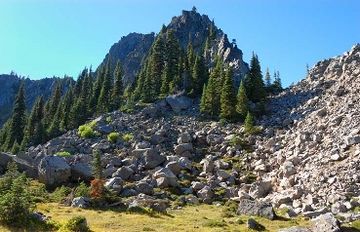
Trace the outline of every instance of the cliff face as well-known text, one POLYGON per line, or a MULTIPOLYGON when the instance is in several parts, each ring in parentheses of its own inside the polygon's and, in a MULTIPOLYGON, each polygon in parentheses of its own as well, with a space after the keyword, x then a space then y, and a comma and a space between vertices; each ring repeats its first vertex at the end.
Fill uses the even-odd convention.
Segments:
POLYGON ((21 81, 23 80, 25 85, 26 97, 26 107, 30 110, 37 97, 42 95, 46 99, 50 96, 53 88, 56 81, 61 81, 65 90, 73 80, 70 78, 61 79, 59 78, 46 78, 39 80, 31 80, 28 78, 24 79, 19 77, 15 75, 5 75, 0 75, 0 127, 2 126, 11 114, 14 100, 16 95, 21 81))

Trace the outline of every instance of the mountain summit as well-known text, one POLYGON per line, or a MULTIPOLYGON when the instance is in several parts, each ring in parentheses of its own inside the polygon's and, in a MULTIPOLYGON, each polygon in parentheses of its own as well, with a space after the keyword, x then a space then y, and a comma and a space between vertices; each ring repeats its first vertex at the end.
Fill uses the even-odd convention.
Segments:
MULTIPOLYGON (((248 66, 243 60, 243 53, 237 46, 235 42, 230 43, 226 34, 221 29, 217 28, 214 22, 210 20, 207 15, 202 15, 194 9, 190 11, 183 10, 180 16, 173 17, 171 21, 167 26, 163 26, 162 32, 173 31, 175 37, 179 43, 181 49, 186 50, 190 43, 196 53, 204 55, 207 64, 211 67, 216 57, 220 57, 224 62, 229 64, 233 68, 235 84, 238 86, 240 81, 249 70, 248 66), (210 33, 214 36, 211 41, 208 40, 210 33)), ((114 68, 118 59, 124 65, 124 82, 127 84, 134 84, 141 67, 151 48, 155 39, 161 32, 156 35, 154 33, 146 34, 132 33, 121 38, 119 42, 114 44, 106 55, 103 62, 99 66, 105 65, 109 57, 114 68)))

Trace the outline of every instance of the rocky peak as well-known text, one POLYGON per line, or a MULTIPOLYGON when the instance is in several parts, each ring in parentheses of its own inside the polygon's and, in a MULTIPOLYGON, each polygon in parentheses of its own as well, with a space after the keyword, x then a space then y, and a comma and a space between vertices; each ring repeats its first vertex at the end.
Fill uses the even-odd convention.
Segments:
POLYGON ((153 33, 146 34, 136 33, 131 33, 126 36, 124 36, 116 43, 111 47, 102 64, 104 64, 110 57, 113 68, 118 60, 122 63, 124 74, 123 81, 124 79, 125 84, 134 83, 136 75, 140 68, 143 60, 145 59, 155 38, 155 34, 153 33))
MULTIPOLYGON (((189 43, 191 43, 196 53, 204 52, 207 64, 211 67, 216 56, 220 57, 234 69, 234 76, 235 84, 239 85, 240 81, 249 70, 248 65, 242 60, 243 52, 234 44, 229 42, 226 34, 221 29, 217 28, 213 21, 211 21, 207 15, 201 15, 195 10, 189 11, 183 10, 180 16, 173 17, 166 30, 172 30, 176 38, 177 38, 182 49, 186 50, 189 43), (203 51, 205 43, 208 37, 210 30, 214 31, 215 37, 209 46, 208 51, 203 51)), ((120 60, 124 69, 124 81, 126 85, 134 83, 136 76, 140 69, 143 61, 147 56, 150 49, 155 39, 155 34, 153 33, 148 34, 130 33, 130 34, 121 38, 119 42, 115 43, 110 49, 109 53, 105 57, 105 58, 102 64, 104 64, 110 56, 114 68, 116 61, 120 60)))

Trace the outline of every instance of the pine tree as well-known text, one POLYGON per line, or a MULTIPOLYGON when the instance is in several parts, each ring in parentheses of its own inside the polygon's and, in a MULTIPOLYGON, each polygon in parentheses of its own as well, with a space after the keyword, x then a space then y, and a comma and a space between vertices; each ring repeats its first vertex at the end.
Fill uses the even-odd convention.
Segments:
POLYGON ((32 109, 25 128, 24 137, 21 146, 22 149, 26 148, 29 145, 36 145, 43 142, 46 136, 45 133, 42 120, 43 120, 44 116, 44 100, 42 96, 37 98, 34 105, 32 109))
POLYGON ((207 88, 206 83, 203 85, 203 89, 200 101, 200 112, 205 113, 206 111, 206 92, 207 88))
POLYGON ((160 34, 154 43, 149 60, 149 65, 148 69, 149 69, 146 73, 147 75, 145 80, 144 87, 149 90, 150 90, 149 95, 146 99, 142 99, 145 100, 143 101, 150 102, 156 99, 160 94, 162 80, 162 74, 165 63, 165 48, 166 50, 164 39, 164 35, 160 34))
POLYGON ((225 76, 225 80, 223 85, 222 87, 220 101, 220 118, 223 119, 231 121, 235 119, 236 115, 235 102, 236 104, 236 96, 234 91, 233 82, 233 73, 231 67, 228 67, 228 69, 225 76))
POLYGON ((245 86, 249 100, 254 102, 255 103, 265 101, 266 97, 266 94, 265 85, 262 78, 260 63, 258 59, 257 55, 253 54, 250 64, 250 71, 245 77, 245 86))
POLYGON ((61 84, 59 81, 56 85, 51 97, 49 101, 49 108, 47 112, 46 110, 46 124, 49 125, 50 125, 55 115, 60 103, 61 99, 62 92, 61 89, 61 84))
POLYGON ((97 109, 97 107, 99 99, 100 94, 104 80, 106 69, 106 64, 105 66, 104 64, 100 66, 97 71, 96 81, 94 82, 92 95, 91 98, 89 110, 94 113, 97 109))
POLYGON ((114 73, 114 84, 113 86, 111 98, 112 110, 116 110, 119 109, 121 104, 123 92, 124 91, 123 86, 123 80, 122 82, 123 72, 122 67, 120 61, 118 61, 115 68, 114 73))
POLYGON ((103 113, 108 112, 110 108, 111 96, 112 83, 113 79, 112 79, 110 63, 110 59, 108 59, 105 70, 104 77, 100 93, 98 101, 97 110, 98 113, 103 113))
POLYGON ((197 56, 194 64, 192 76, 193 80, 192 81, 192 89, 190 93, 194 97, 199 95, 201 92, 202 88, 204 84, 207 80, 208 79, 207 74, 206 66, 205 66, 203 58, 201 56, 197 56))
POLYGON ((245 119, 244 127, 245 129, 245 133, 250 133, 250 134, 254 132, 254 119, 252 114, 248 111, 247 115, 245 119))
POLYGON ((275 74, 274 81, 272 85, 272 88, 275 93, 278 93, 282 91, 283 90, 281 80, 279 71, 278 70, 275 74))
POLYGON ((236 110, 238 114, 239 114, 242 119, 245 119, 246 116, 248 111, 249 111, 248 103, 248 99, 246 94, 246 90, 243 81, 241 81, 238 91, 237 97, 236 110))
POLYGON ((217 58, 217 63, 215 67, 212 71, 206 87, 205 96, 203 93, 203 106, 201 112, 213 118, 219 117, 218 116, 220 112, 220 97, 222 86, 222 75, 223 69, 222 62, 218 59, 217 58))
POLYGON ((265 84, 266 88, 270 88, 271 86, 271 78, 269 70, 269 68, 267 68, 265 76, 265 84))
POLYGON ((7 150, 12 148, 14 144, 15 143, 19 144, 22 142, 24 135, 24 131, 26 119, 26 115, 25 94, 24 84, 23 81, 20 85, 15 101, 14 106, 13 113, 10 122, 9 128, 9 132, 5 143, 6 143, 5 147, 7 150))
POLYGON ((103 171, 101 159, 101 155, 99 151, 98 150, 94 150, 93 155, 92 168, 93 176, 97 179, 102 179, 103 177, 103 171))

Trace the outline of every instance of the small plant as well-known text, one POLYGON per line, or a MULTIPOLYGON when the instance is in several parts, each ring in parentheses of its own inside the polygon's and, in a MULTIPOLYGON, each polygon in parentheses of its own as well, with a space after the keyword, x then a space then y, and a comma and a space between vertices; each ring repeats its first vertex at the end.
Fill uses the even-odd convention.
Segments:
POLYGON ((90 197, 90 188, 83 182, 82 181, 79 185, 79 186, 76 187, 75 192, 75 197, 90 197))
POLYGON ((111 123, 112 122, 112 118, 113 117, 110 116, 106 117, 106 121, 107 123, 111 123))
POLYGON ((114 143, 116 143, 120 138, 120 134, 116 132, 111 132, 113 133, 108 134, 107 138, 109 142, 114 143))
POLYGON ((87 221, 85 217, 79 216, 77 216, 70 219, 61 227, 59 231, 64 232, 89 232, 91 231, 87 224, 87 221))
POLYGON ((96 121, 92 121, 92 122, 79 126, 78 131, 78 135, 82 138, 91 138, 97 136, 98 136, 98 132, 97 134, 94 130, 95 125, 96 127, 96 121))
POLYGON ((63 151, 55 153, 56 156, 63 157, 70 157, 71 155, 71 153, 66 151, 63 151))
POLYGON ((132 133, 126 133, 122 135, 122 137, 123 141, 127 142, 131 142, 129 141, 133 140, 134 137, 132 133))
POLYGON ((51 201, 60 203, 61 202, 71 193, 71 188, 64 186, 63 186, 56 188, 50 195, 50 199, 51 201))

